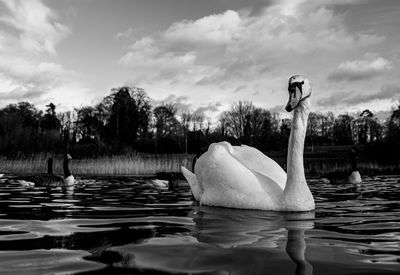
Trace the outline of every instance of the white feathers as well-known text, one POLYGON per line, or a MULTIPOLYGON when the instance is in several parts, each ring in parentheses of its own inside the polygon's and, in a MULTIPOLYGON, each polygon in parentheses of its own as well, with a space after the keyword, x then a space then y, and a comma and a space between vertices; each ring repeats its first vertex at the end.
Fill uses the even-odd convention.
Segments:
POLYGON ((70 186, 74 185, 75 180, 73 176, 74 175, 71 175, 65 178, 63 178, 64 186, 70 186))
POLYGON ((288 148, 288 174, 274 161, 255 148, 247 146, 232 146, 227 142, 223 142, 211 144, 208 150, 196 161, 194 174, 182 166, 181 170, 189 184, 196 200, 205 205, 235 208, 285 211, 309 211, 315 208, 314 200, 306 181, 304 173, 303 158, 304 142, 310 105, 309 98, 311 94, 311 87, 307 78, 297 75, 289 79, 289 92, 294 89, 290 85, 303 89, 302 93, 308 96, 301 99, 295 108, 288 148))
POLYGON ((352 184, 357 184, 362 182, 362 179, 360 174, 359 171, 351 171, 353 172, 349 175, 348 180, 348 182, 352 184))

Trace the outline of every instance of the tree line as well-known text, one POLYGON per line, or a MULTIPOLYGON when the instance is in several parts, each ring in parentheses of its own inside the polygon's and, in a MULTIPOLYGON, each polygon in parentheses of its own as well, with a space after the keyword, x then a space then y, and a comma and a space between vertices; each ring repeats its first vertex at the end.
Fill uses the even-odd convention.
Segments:
MULTIPOLYGON (((226 140, 234 144, 245 144, 256 147, 262 151, 286 151, 291 125, 291 119, 281 119, 279 115, 266 109, 254 106, 252 102, 240 101, 231 105, 230 109, 220 114, 217 125, 212 127, 210 119, 202 112, 179 111, 174 103, 162 103, 152 107, 149 97, 143 89, 135 87, 120 87, 114 89, 96 105, 75 108, 74 111, 57 113, 55 104, 49 103, 44 112, 40 111, 33 105, 25 101, 8 105, 0 110, 0 154, 15 154, 20 153, 51 152, 58 153, 63 151, 68 139, 69 151, 78 156, 92 156, 133 152, 156 153, 199 153, 207 149, 210 143, 226 140)), ((357 115, 343 114, 336 116, 332 113, 310 113, 306 137, 306 146, 313 148, 320 145, 330 146, 343 145, 367 145, 389 158, 398 159, 400 154, 400 106, 398 106, 386 121, 379 121, 370 110, 366 110, 357 115)))

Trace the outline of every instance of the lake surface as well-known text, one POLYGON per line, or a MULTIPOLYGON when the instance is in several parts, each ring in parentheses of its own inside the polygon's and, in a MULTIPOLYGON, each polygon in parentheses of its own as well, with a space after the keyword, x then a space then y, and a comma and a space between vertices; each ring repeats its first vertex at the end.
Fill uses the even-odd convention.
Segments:
POLYGON ((366 178, 362 186, 325 184, 318 179, 309 179, 309 184, 316 201, 316 211, 304 213, 280 213, 265 211, 236 210, 198 206, 193 200, 189 188, 184 186, 170 190, 155 186, 149 181, 132 178, 95 178, 77 179, 78 185, 72 189, 23 188, 9 183, 7 178, 2 178, 0 184, 0 274, 68 274, 72 273, 95 274, 167 274, 171 273, 196 274, 400 274, 400 176, 378 176, 366 178))

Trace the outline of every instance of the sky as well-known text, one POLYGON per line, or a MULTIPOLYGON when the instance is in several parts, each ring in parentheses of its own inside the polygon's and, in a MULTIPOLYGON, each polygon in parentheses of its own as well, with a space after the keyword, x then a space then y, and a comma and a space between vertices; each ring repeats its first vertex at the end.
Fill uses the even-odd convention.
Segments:
POLYGON ((54 103, 59 111, 71 110, 76 107, 96 104, 115 87, 132 86, 144 88, 154 104, 175 103, 181 111, 204 111, 207 116, 216 118, 220 112, 228 109, 232 103, 242 100, 252 101, 256 106, 284 113, 283 107, 288 99, 287 82, 290 75, 303 74, 312 82, 312 110, 318 112, 351 113, 369 109, 376 113, 386 114, 400 102, 400 1, 390 0, 175 0, 0 0, 0 106, 27 100, 41 110, 50 102, 54 103))

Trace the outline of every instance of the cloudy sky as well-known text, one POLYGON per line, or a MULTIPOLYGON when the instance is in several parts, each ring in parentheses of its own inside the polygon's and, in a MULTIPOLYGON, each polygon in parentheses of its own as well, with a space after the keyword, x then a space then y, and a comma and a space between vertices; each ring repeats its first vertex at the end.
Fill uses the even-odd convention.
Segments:
POLYGON ((170 101, 193 110, 205 110, 209 116, 214 116, 237 100, 251 100, 255 105, 281 112, 287 98, 287 79, 294 74, 305 74, 313 84, 313 111, 353 112, 368 108, 376 112, 390 109, 400 100, 400 0, 289 0, 285 1, 263 0, 95 0, 0 0, 0 106, 25 100, 33 103, 41 110, 49 102, 55 103, 60 111, 95 103, 108 94, 111 88, 126 85, 141 87, 156 101, 170 101))

